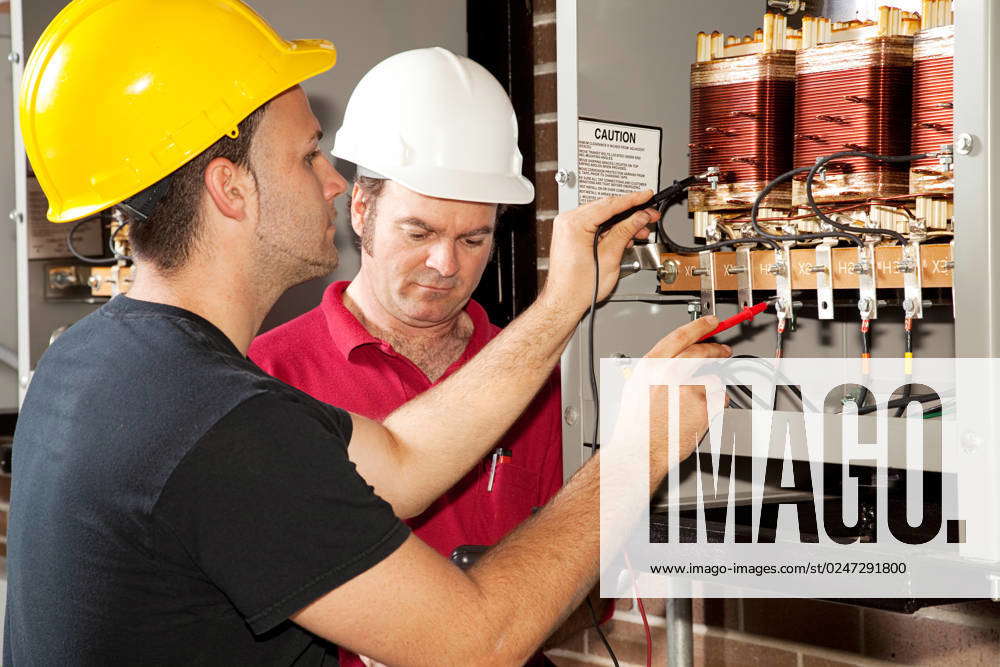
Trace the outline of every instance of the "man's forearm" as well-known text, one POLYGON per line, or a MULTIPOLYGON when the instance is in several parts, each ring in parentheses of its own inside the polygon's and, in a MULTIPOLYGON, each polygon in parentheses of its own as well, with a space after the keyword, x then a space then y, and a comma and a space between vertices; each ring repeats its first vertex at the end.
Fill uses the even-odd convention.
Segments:
POLYGON ((525 660, 579 607, 593 587, 598 575, 600 537, 596 519, 599 506, 599 457, 595 457, 584 466, 544 509, 523 524, 484 556, 469 572, 489 603, 483 609, 488 627, 495 629, 496 643, 506 647, 517 659, 525 660))
POLYGON ((468 363, 444 382, 404 405, 389 416, 383 423, 395 442, 396 461, 406 472, 406 493, 429 504, 453 485, 455 481, 485 455, 524 410, 553 371, 582 314, 541 299, 507 327, 468 363))

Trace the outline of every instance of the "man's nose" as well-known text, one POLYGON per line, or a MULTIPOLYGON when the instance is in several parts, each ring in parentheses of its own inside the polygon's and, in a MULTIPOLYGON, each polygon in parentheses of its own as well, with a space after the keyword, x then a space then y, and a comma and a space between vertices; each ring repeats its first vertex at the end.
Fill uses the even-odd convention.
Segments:
POLYGON ((338 196, 344 193, 347 188, 347 182, 344 178, 334 167, 330 161, 325 155, 321 155, 320 158, 319 170, 321 181, 323 185, 323 195, 326 200, 331 202, 338 196))
POLYGON ((453 241, 447 239, 442 239, 432 245, 425 265, 435 270, 443 277, 450 277, 454 275, 458 272, 458 263, 453 241))

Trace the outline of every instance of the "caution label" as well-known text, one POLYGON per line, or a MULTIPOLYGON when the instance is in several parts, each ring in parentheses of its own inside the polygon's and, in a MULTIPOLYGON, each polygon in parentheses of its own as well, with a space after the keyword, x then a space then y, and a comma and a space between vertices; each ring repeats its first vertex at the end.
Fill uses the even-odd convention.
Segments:
POLYGON ((580 118, 578 122, 578 199, 580 204, 611 195, 619 195, 646 189, 659 190, 659 180, 661 157, 661 128, 580 118))

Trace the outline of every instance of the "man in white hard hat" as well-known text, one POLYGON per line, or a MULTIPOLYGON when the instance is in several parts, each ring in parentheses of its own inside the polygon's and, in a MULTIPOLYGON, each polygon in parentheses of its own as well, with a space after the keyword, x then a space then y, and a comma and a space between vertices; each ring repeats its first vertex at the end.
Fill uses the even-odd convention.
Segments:
MULTIPOLYGON (((499 82, 478 63, 438 47, 399 53, 379 63, 360 80, 347 105, 343 127, 337 133, 333 155, 357 164, 358 173, 351 199, 351 223, 361 242, 360 273, 350 282, 331 283, 317 308, 255 339, 248 356, 269 373, 319 399, 379 421, 459 369, 499 333, 479 304, 470 299, 492 254, 498 205, 530 203, 534 196, 533 186, 521 173, 522 158, 517 145, 517 124, 512 104, 499 82)), ((484 459, 421 515, 407 521, 416 534, 445 557, 463 545, 494 545, 562 487, 561 408, 558 373, 553 374, 514 426, 484 459)), ((557 635, 556 641, 592 623, 588 610, 582 608, 557 635)), ((344 655, 343 664, 359 664, 356 657, 344 655)))
MULTIPOLYGON (((334 66, 334 45, 321 40, 286 41, 240 0, 73 0, 45 30, 26 65, 20 96, 20 122, 29 158, 49 201, 49 220, 71 222, 115 206, 128 214, 137 275, 132 288, 71 327, 47 350, 35 369, 16 427, 8 546, 4 665, 204 664, 336 664, 331 645, 341 645, 389 664, 428 665, 516 664, 528 658, 568 611, 578 605, 597 578, 600 455, 595 456, 548 504, 464 573, 415 536, 399 518, 417 515, 483 457, 544 384, 597 285, 599 299, 611 292, 625 245, 656 216, 642 209, 599 238, 597 271, 591 250, 600 221, 648 200, 649 191, 592 203, 556 219, 551 258, 552 275, 537 302, 455 375, 379 422, 322 403, 268 375, 243 356, 267 312, 285 288, 334 268, 333 202, 347 184, 317 148, 322 133, 299 83, 334 66)), ((668 335, 650 355, 728 355, 723 345, 691 345, 717 323, 708 317, 668 335)), ((689 411, 682 412, 682 456, 690 452, 707 425, 704 392, 687 391, 689 411)), ((655 437, 648 461, 653 487, 667 474, 665 438, 655 437)))

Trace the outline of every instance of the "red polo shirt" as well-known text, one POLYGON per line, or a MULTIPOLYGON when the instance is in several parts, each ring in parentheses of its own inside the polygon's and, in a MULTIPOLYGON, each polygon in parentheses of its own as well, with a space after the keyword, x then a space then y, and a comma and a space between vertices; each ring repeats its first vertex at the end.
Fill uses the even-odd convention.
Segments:
MULTIPOLYGON (((258 337, 249 348, 249 355, 263 370, 323 401, 376 420, 382 420, 395 409, 434 385, 412 361, 396 352, 389 344, 372 336, 342 302, 348 282, 331 283, 318 307, 258 337)), ((488 490, 491 462, 489 455, 419 517, 407 521, 417 535, 446 557, 461 544, 493 545, 531 514, 532 508, 544 505, 562 485, 561 408, 558 372, 554 373, 499 445, 511 452, 496 467, 492 490, 488 490)), ((462 356, 447 369, 438 383, 461 367, 499 333, 479 304, 471 300, 465 308, 475 327, 462 356)), ((483 378, 482 391, 489 391, 489 378, 483 378)))

